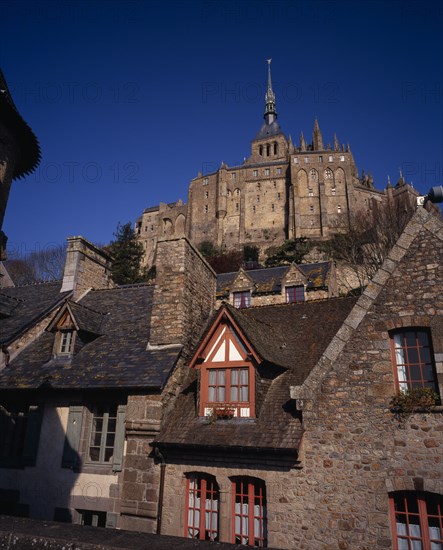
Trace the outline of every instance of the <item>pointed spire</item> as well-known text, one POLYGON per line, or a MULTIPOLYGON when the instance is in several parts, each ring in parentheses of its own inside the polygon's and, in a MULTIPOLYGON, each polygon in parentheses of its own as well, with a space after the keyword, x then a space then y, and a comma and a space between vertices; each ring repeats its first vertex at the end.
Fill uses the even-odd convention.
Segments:
POLYGON ((306 151, 306 143, 304 137, 303 132, 301 132, 300 137, 300 150, 302 151, 306 151))
POLYGON ((322 135, 319 126, 318 122, 317 117, 315 117, 313 135, 313 149, 316 150, 324 150, 322 139, 322 135))
POLYGON ((334 132, 334 151, 340 151, 340 146, 339 141, 336 134, 334 132))
POLYGON ((272 123, 277 117, 276 107, 275 100, 275 95, 272 88, 271 71, 270 67, 272 59, 267 59, 268 67, 268 83, 267 92, 265 98, 266 103, 264 116, 265 120, 268 125, 272 123))

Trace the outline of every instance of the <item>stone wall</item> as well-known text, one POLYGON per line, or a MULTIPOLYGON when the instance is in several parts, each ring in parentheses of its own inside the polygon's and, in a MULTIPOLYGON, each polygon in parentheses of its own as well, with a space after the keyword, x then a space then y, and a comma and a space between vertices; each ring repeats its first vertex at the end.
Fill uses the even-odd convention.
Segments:
POLYGON ((216 275, 200 254, 186 238, 159 241, 157 253, 157 271, 152 310, 149 344, 153 346, 176 344, 184 346, 183 354, 188 355, 194 348, 208 319, 214 308, 216 284, 216 275))
POLYGON ((82 237, 71 237, 67 239, 68 245, 61 292, 74 290, 74 299, 80 299, 89 289, 96 289, 111 288, 113 284, 110 278, 111 270, 111 258, 103 251, 82 237))

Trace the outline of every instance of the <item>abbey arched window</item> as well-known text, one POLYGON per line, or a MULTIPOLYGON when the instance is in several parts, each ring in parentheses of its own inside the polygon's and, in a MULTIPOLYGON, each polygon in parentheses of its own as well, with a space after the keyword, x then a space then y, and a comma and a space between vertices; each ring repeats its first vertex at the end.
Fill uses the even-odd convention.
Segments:
POLYGON ((277 155, 278 153, 278 144, 276 143, 273 144, 273 149, 274 155, 277 155))
POLYGON ((220 495, 218 484, 213 476, 204 474, 194 473, 188 475, 186 489, 186 504, 185 537, 202 540, 219 541, 219 536, 218 532, 220 495))
POLYGON ((263 147, 261 144, 259 147, 259 155, 262 156, 263 156, 263 147))
POLYGON ((316 181, 318 180, 318 174, 316 170, 315 169, 311 169, 309 175, 311 180, 316 181))
POLYGON ((333 173, 331 169, 327 167, 324 173, 325 179, 332 179, 333 177, 333 173))
POLYGON ((270 154, 270 146, 268 143, 266 146, 266 156, 268 156, 269 158, 270 154))

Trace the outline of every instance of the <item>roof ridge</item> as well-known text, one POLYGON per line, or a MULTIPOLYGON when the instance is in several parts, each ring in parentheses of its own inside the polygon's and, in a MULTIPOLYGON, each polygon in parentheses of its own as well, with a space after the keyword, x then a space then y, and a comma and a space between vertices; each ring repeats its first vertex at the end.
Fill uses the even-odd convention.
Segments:
POLYGON ((35 286, 46 285, 57 283, 61 284, 62 283, 62 279, 56 279, 58 280, 42 281, 35 281, 31 283, 21 284, 23 285, 17 285, 12 288, 22 288, 35 286))
POLYGON ((104 312, 96 310, 78 302, 77 302, 67 299, 68 306, 69 305, 74 304, 72 305, 78 306, 89 311, 99 314, 104 316, 109 314, 108 312, 104 312))

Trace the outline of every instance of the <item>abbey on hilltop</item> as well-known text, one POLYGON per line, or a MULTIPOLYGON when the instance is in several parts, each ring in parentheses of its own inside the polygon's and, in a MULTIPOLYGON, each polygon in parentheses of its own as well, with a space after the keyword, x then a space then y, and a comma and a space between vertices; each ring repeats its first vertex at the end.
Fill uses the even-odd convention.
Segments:
POLYGON ((376 202, 392 201, 398 207, 403 207, 405 202, 415 202, 418 193, 400 177, 396 187, 388 185, 385 191, 375 190, 372 177, 363 173, 360 177, 349 146, 341 145, 335 134, 332 143, 325 144, 317 119, 315 119, 312 140, 309 144, 301 133, 299 146, 294 145, 281 130, 278 120, 275 95, 272 87, 270 63, 268 59, 268 84, 263 124, 251 144, 251 154, 242 165, 230 167, 223 163, 216 172, 198 175, 190 182, 187 205, 180 201, 147 208, 136 222, 136 230, 145 248, 145 264, 152 265, 155 261, 157 239, 167 236, 186 237, 197 246, 203 241, 210 241, 216 246, 227 249, 238 248, 246 244, 258 245, 262 251, 272 245, 280 245, 286 238, 307 237, 321 240, 338 231, 346 231, 353 213, 360 209, 370 211, 376 202))

